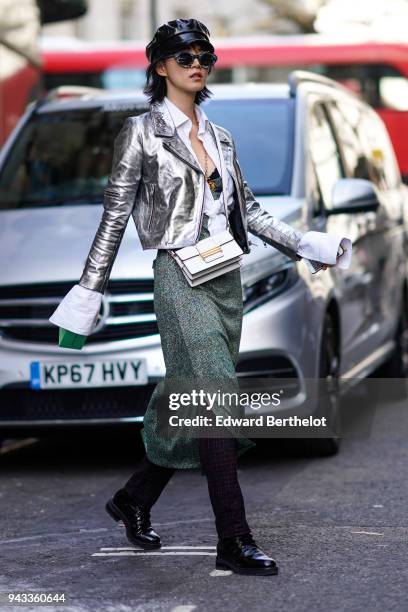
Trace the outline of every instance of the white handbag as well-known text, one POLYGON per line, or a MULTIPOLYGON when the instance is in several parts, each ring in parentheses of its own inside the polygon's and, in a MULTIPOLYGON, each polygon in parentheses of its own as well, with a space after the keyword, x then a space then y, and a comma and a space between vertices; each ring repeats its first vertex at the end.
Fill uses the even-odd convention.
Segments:
POLYGON ((187 280, 192 287, 196 286, 241 266, 243 251, 231 234, 228 229, 198 241, 195 245, 185 247, 175 250, 167 249, 179 265, 187 280))

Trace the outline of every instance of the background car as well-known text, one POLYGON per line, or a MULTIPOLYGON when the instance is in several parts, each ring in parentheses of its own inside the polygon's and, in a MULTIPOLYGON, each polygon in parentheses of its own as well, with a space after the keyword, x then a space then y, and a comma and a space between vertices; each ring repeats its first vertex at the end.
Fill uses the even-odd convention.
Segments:
MULTIPOLYGON (((344 390, 381 366, 388 368, 387 375, 405 379, 407 372, 407 243, 404 222, 407 198, 387 131, 379 116, 366 104, 336 82, 304 72, 294 72, 288 84, 213 85, 214 98, 202 104, 210 119, 232 131, 244 176, 263 208, 302 231, 317 230, 350 237, 353 245, 352 263, 347 270, 335 268, 312 275, 303 261, 295 262, 251 234, 252 252, 244 257, 242 272, 244 318, 237 375, 243 380, 264 379, 276 390, 285 378, 285 398, 279 406, 258 410, 283 416, 309 414, 314 395, 313 414, 328 414, 332 435, 308 440, 309 450, 321 454, 333 454, 339 449, 339 380, 344 390), (318 395, 320 381, 330 381, 330 393, 318 395)), ((102 304, 98 325, 81 352, 58 348, 58 328, 47 320, 63 296, 77 283, 101 217, 103 196, 111 166, 114 139, 126 117, 145 112, 149 108, 143 92, 80 91, 80 95, 59 99, 60 90, 55 90, 41 103, 32 105, 9 139, 0 156, 0 406, 0 424, 5 432, 39 431, 46 426, 141 423, 152 390, 165 371, 153 303, 153 261, 156 250, 142 250, 133 222, 128 223, 102 304)))

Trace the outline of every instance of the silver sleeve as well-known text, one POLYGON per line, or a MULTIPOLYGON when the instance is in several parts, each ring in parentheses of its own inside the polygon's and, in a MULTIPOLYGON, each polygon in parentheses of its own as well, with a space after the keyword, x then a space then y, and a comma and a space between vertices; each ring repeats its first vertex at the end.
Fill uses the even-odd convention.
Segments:
POLYGON ((104 293, 120 244, 133 208, 142 172, 142 144, 139 126, 136 117, 129 117, 125 121, 115 140, 111 173, 104 194, 103 213, 89 252, 79 283, 83 287, 104 293))

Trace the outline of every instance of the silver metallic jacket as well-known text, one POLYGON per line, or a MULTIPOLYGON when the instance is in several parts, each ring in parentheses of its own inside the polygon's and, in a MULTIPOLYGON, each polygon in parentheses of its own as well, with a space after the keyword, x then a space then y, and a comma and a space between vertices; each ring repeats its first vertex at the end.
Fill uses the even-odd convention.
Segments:
MULTIPOLYGON (((89 289, 104 293, 129 217, 132 215, 143 249, 160 249, 179 248, 195 244, 200 232, 203 213, 205 176, 192 154, 158 108, 158 103, 151 103, 149 111, 126 120, 115 141, 112 170, 104 196, 103 215, 89 252, 79 284, 89 289)), ((270 214, 260 206, 243 177, 236 153, 235 143, 229 131, 209 121, 210 129, 217 132, 226 168, 233 178, 235 203, 229 217, 230 227, 234 237, 245 253, 250 253, 248 231, 281 251, 294 260, 302 259, 296 252, 303 234, 270 214)))

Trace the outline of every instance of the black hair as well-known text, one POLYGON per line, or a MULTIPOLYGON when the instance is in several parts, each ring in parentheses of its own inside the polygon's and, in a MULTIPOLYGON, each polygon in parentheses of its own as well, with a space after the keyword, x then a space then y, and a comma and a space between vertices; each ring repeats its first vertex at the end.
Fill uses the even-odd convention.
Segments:
MULTIPOLYGON (((156 66, 162 60, 158 60, 155 62, 149 64, 146 70, 146 82, 142 92, 147 95, 150 104, 157 102, 161 102, 167 94, 166 77, 159 75, 156 71, 156 66)), ((213 94, 206 86, 201 90, 196 92, 194 102, 198 105, 208 98, 210 98, 213 94)), ((188 43, 174 48, 172 51, 175 52, 194 46, 195 43, 188 43)), ((204 48, 205 48, 205 44, 201 45, 201 40, 196 43, 204 48)), ((208 71, 208 76, 212 70, 212 65, 208 71)))

